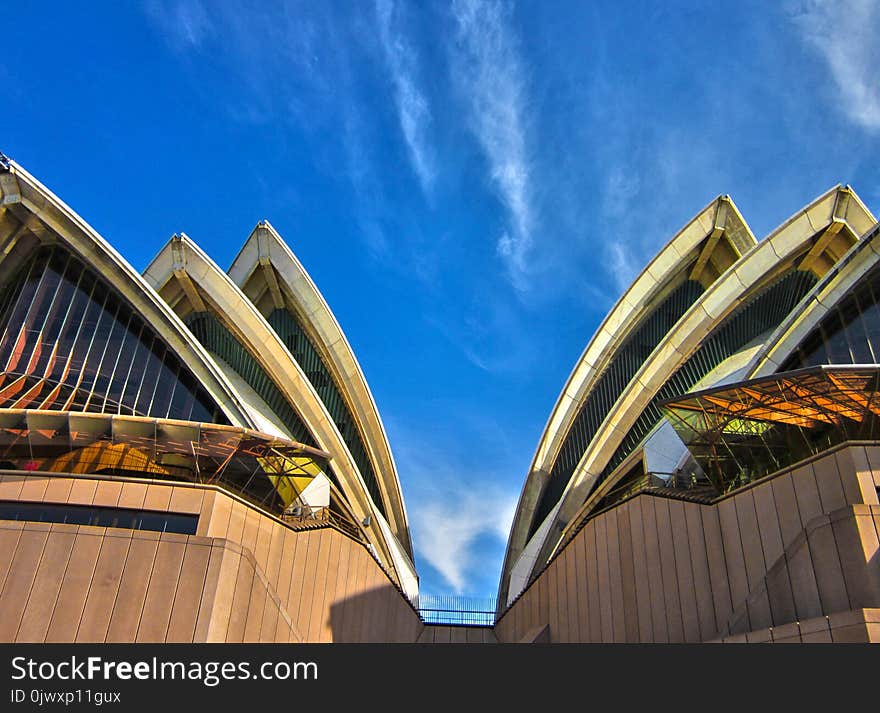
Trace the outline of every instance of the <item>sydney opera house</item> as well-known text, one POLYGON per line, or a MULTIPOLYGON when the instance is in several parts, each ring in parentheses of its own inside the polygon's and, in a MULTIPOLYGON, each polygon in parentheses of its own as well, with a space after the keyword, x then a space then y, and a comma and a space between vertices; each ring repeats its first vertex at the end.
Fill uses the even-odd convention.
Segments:
POLYGON ((25 170, 0 154, 0 642, 657 642, 880 641, 880 226, 850 187, 834 187, 758 241, 729 196, 712 201, 669 241, 614 306, 579 358, 549 418, 524 483, 506 549, 493 626, 430 624, 420 614, 410 529, 392 452, 364 375, 337 321, 302 265, 268 222, 259 222, 226 272, 184 234, 174 235, 140 275, 88 224, 25 170))

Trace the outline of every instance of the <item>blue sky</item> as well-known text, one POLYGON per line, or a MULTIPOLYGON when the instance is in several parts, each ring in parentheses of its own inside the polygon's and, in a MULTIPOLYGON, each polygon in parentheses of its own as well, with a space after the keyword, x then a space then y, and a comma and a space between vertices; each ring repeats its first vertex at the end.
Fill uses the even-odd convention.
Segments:
POLYGON ((4 49, 0 62, 0 149, 34 173, 141 270, 173 232, 185 231, 226 268, 258 219, 268 219, 283 235, 319 286, 349 338, 375 396, 398 464, 424 592, 494 596, 510 518, 541 431, 565 380, 601 319, 631 279, 679 228, 719 193, 730 194, 759 238, 836 182, 849 183, 875 213, 880 212, 880 80, 880 8, 876 2, 632 3, 454 1, 242 2, 230 0, 148 0, 144 2, 16 3, 4 9, 4 49))

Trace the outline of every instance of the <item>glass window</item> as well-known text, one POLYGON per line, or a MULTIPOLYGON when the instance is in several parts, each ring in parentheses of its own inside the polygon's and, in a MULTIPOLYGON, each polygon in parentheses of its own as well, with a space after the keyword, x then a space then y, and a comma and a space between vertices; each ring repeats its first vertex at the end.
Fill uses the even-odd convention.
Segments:
POLYGON ((870 291, 863 293, 860 297, 860 302, 863 308, 861 316, 864 327, 867 342, 873 356, 870 363, 880 363, 880 310, 870 291))
POLYGON ((142 323, 137 317, 132 316, 122 334, 121 346, 118 351, 109 386, 106 392, 103 412, 112 412, 121 413, 122 393, 129 378, 132 359, 137 346, 140 342, 142 323))
POLYGON ((139 320, 139 336, 135 341, 135 347, 123 381, 123 392, 120 398, 120 413, 131 415, 135 413, 135 406, 140 388, 144 377, 144 368, 152 339, 144 325, 139 320), (144 334, 140 333, 142 329, 144 334))
POLYGON ((822 331, 827 352, 828 362, 832 364, 841 364, 852 363, 849 349, 840 314, 838 310, 833 310, 822 324, 822 331))
POLYGON ((7 285, 15 294, 4 293, 0 299, 0 357, 7 383, 20 382, 0 400, 0 408, 46 407, 67 410, 83 410, 185 419, 196 413, 202 421, 228 423, 209 395, 123 299, 60 246, 40 248, 19 274, 27 276, 7 285))
POLYGON ((97 507, 74 505, 54 505, 42 503, 12 502, 0 502, 0 520, 60 523, 154 531, 193 535, 197 532, 198 519, 196 515, 135 510, 120 508, 97 507))
POLYGON ((56 339, 57 345, 56 357, 48 377, 54 382, 61 382, 70 366, 73 348, 77 338, 84 313, 89 303, 89 296, 83 289, 80 283, 68 295, 69 307, 65 315, 65 319, 56 339))

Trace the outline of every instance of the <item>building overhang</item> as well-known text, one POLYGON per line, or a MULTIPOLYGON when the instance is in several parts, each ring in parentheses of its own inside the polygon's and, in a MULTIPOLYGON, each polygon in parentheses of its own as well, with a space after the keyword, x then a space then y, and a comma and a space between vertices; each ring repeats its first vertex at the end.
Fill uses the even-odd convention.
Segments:
POLYGON ((875 441, 880 437, 880 365, 823 365, 761 377, 692 393, 664 404, 665 415, 719 494, 723 494, 844 442, 875 441))
POLYGON ((303 444, 246 428, 216 424, 109 414, 18 409, 0 409, 0 468, 28 472, 108 476, 118 475, 182 482, 217 485, 280 517, 330 461, 330 453, 303 444))

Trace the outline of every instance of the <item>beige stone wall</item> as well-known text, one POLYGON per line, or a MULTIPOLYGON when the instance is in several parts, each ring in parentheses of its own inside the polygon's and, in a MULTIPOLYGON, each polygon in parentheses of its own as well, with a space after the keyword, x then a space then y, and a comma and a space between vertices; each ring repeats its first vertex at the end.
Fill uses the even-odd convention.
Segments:
POLYGON ((648 642, 692 642, 725 639, 813 620, 880 607, 880 559, 878 555, 880 448, 852 445, 823 455, 814 461, 769 477, 710 506, 642 494, 590 520, 498 621, 495 632, 500 641, 531 640, 538 631, 553 642, 648 642))
POLYGON ((254 566, 252 555, 228 541, 166 533, 58 524, 0 522, 0 568, 3 584, 0 594, 0 640, 9 642, 179 642, 202 641, 297 641, 301 640, 277 597, 254 566), (236 598, 235 606, 222 607, 236 598))
POLYGON ((216 488, 111 478, 68 477, 18 474, 0 475, 0 499, 125 507, 196 514, 200 517, 196 536, 108 528, 0 521, 0 641, 402 641, 415 642, 424 628, 417 614, 364 545, 331 528, 296 530, 216 488))
POLYGON ((417 642, 430 644, 449 643, 457 644, 464 643, 483 644, 498 642, 491 627, 486 627, 462 625, 457 626, 426 624, 417 642))
POLYGON ((767 628, 724 637, 714 641, 726 643, 880 643, 880 608, 868 608, 841 612, 804 621, 797 621, 780 626, 767 628))

